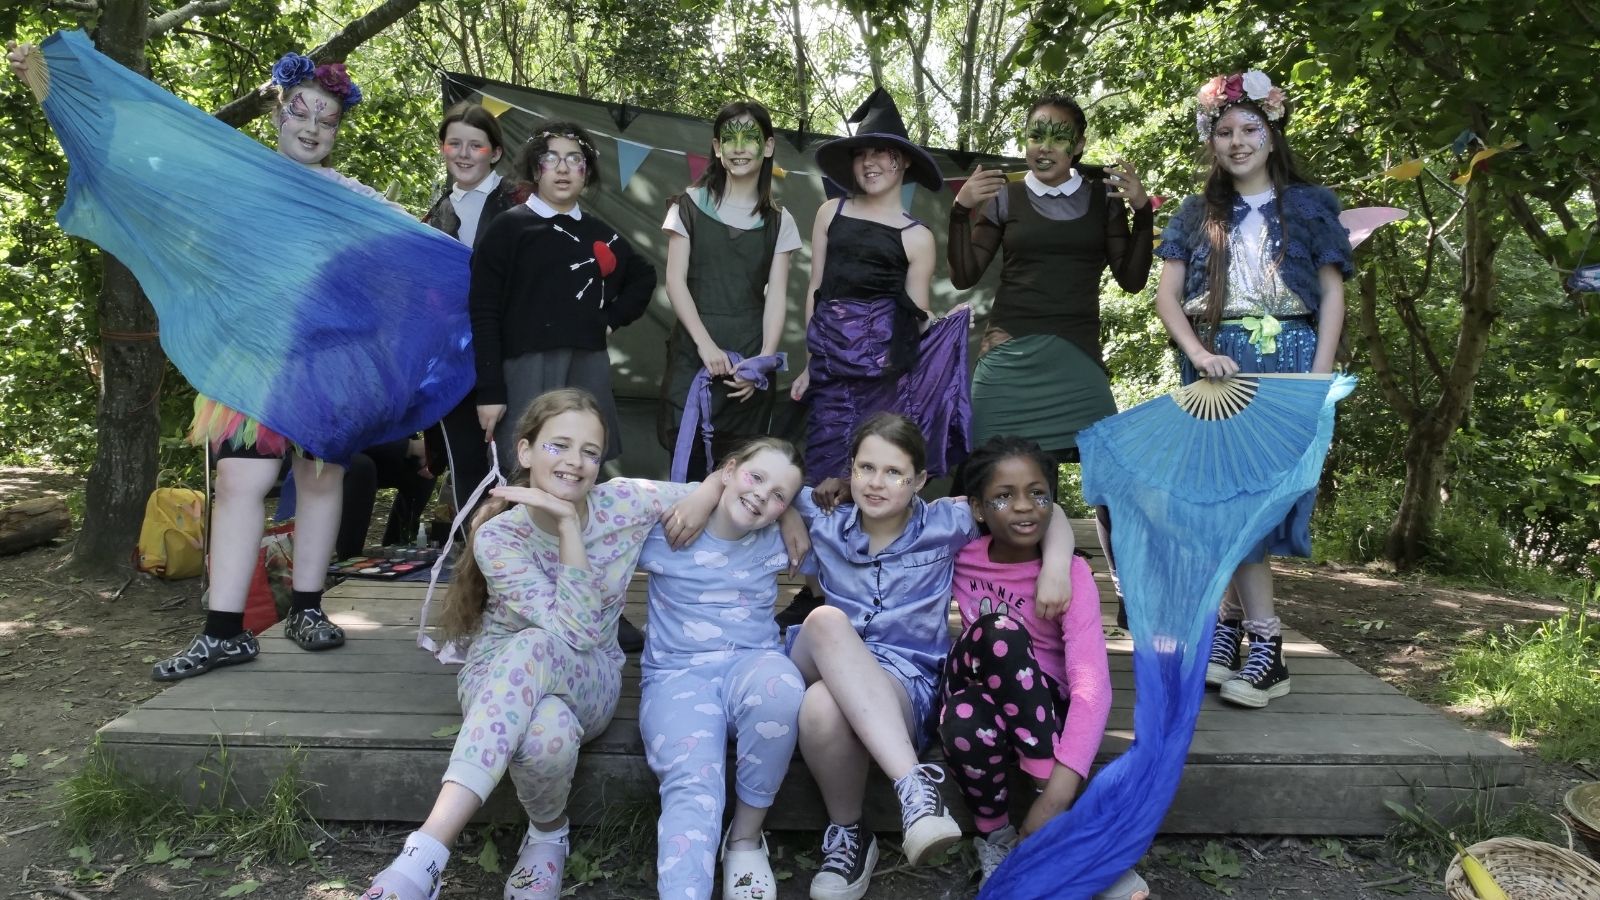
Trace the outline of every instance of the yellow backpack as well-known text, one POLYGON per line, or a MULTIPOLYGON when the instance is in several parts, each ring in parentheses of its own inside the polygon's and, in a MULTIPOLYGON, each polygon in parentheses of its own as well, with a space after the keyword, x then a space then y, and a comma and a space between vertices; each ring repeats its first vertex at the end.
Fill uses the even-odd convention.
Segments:
POLYGON ((201 491, 182 488, 156 488, 149 497, 135 555, 136 569, 170 580, 189 578, 201 574, 204 565, 203 534, 205 511, 205 496, 201 491))

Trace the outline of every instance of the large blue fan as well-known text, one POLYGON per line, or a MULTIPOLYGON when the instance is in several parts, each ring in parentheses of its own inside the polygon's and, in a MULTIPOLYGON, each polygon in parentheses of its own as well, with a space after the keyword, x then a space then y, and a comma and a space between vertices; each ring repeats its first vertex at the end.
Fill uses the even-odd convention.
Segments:
POLYGON ((279 155, 100 54, 82 32, 63 32, 46 39, 30 67, 31 81, 70 164, 67 196, 57 217, 63 230, 94 242, 130 267, 160 317, 162 348, 199 392, 278 433, 318 457, 340 462, 366 447, 403 436, 435 422, 467 393, 474 380, 466 302, 469 249, 454 240, 279 155))
POLYGON ((1019 846, 986 883, 981 898, 1076 900, 1103 890, 1140 859, 1152 841, 1177 789, 1201 702, 1210 638, 1222 594, 1243 556, 1283 519, 1300 496, 1316 487, 1332 435, 1334 405, 1354 388, 1355 379, 1347 376, 1252 375, 1195 383, 1097 423, 1079 435, 1086 502, 1109 507, 1115 526, 1112 540, 1134 640, 1135 738, 1127 752, 1097 773, 1073 808, 1019 846))

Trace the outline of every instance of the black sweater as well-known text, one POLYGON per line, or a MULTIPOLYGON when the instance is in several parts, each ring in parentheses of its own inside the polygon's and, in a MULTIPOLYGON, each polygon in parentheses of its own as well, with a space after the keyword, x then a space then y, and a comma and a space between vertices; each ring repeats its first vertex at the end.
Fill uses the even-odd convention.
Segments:
POLYGON ((469 302, 477 369, 477 403, 487 405, 506 403, 502 361, 529 353, 558 349, 606 350, 607 328, 617 329, 638 319, 649 304, 656 282, 655 268, 643 258, 611 227, 586 211, 580 221, 562 213, 547 219, 523 204, 495 217, 477 243, 472 257, 469 302), (602 279, 600 265, 606 252, 596 253, 596 243, 606 245, 615 261, 615 269, 602 279))

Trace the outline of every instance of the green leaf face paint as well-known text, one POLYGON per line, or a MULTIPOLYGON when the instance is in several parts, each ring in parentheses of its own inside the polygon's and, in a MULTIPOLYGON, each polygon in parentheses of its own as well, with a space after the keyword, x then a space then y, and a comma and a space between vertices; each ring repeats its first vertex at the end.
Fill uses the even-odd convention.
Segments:
POLYGON ((1070 122, 1056 122, 1044 120, 1037 120, 1029 123, 1023 133, 1025 143, 1049 149, 1060 149, 1070 151, 1076 148, 1080 136, 1076 125, 1070 122))
POLYGON ((759 126, 755 122, 749 121, 732 120, 723 124, 718 135, 722 153, 746 151, 753 153, 760 153, 765 139, 759 126))

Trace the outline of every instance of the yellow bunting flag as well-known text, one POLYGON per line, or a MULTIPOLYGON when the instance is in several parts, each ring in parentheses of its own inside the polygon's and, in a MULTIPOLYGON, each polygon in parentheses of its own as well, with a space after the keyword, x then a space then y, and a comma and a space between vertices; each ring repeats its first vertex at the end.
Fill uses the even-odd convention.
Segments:
POLYGON ((1474 154, 1464 173, 1452 180, 1458 185, 1468 183, 1480 164, 1501 153, 1521 145, 1521 141, 1511 138, 1498 147, 1487 147, 1474 154))
POLYGON ((486 94, 481 95, 481 105, 493 115, 498 117, 507 111, 512 108, 510 104, 486 94))
POLYGON ((1414 159, 1389 168, 1382 173, 1383 177, 1404 181, 1415 179, 1423 172, 1424 164, 1421 159, 1414 159))
POLYGON ((1015 182, 1023 180, 1026 176, 1027 170, 1011 172, 1006 173, 1006 180, 1009 182, 1015 182))
POLYGON ((785 169, 778 165, 774 164, 772 170, 773 177, 778 178, 785 178, 788 173, 785 169))

